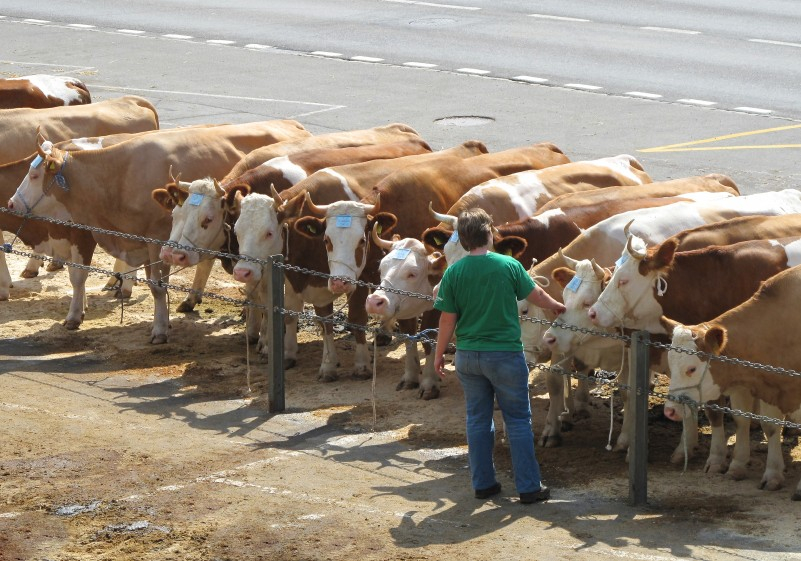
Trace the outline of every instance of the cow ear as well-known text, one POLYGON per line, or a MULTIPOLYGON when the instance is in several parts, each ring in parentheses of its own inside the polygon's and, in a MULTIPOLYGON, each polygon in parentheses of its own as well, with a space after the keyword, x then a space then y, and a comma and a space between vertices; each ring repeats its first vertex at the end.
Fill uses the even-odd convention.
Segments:
POLYGON ((659 322, 662 327, 668 335, 668 336, 672 338, 673 331, 677 327, 682 324, 670 319, 666 316, 661 316, 659 322))
POLYGON ((498 253, 510 256, 517 258, 521 256, 527 247, 527 242, 524 238, 516 236, 508 236, 498 239, 495 243, 495 251, 498 253))
POLYGON ((435 252, 429 256, 430 265, 428 279, 432 286, 437 284, 441 281, 447 266, 447 260, 445 256, 438 252, 435 252))
POLYGON ((322 237, 325 231, 325 220, 312 216, 304 216, 295 221, 294 228, 300 234, 312 239, 322 237))
POLYGON ((189 195, 188 190, 175 183, 171 183, 166 186, 166 190, 177 206, 182 206, 184 202, 185 202, 189 195))
POLYGON ((655 271, 663 271, 671 266, 674 260, 676 250, 678 246, 678 240, 675 238, 670 238, 659 245, 655 250, 648 260, 648 268, 655 271))
POLYGON ((725 328, 717 325, 713 325, 708 329, 704 335, 704 343, 705 351, 711 354, 717 355, 721 355, 726 346, 727 342, 727 332, 725 328))
POLYGON ((552 278, 558 282, 563 288, 570 282, 575 275, 575 271, 566 267, 557 267, 552 273, 552 278))
POLYGON ((300 216, 305 207, 305 193, 302 193, 290 199, 285 202, 283 208, 284 218, 298 216, 300 216))
POLYGON ((249 184, 238 184, 231 187, 226 193, 221 202, 223 208, 228 213, 232 215, 239 215, 242 199, 251 192, 249 184))
POLYGON ((373 224, 377 224, 376 232, 380 237, 384 237, 394 229, 397 224, 397 218, 393 213, 379 212, 368 225, 371 231, 373 227, 373 224))
POLYGON ((440 227, 433 227, 425 230, 421 237, 421 241, 428 246, 440 252, 444 250, 445 245, 449 239, 452 233, 440 227))
POLYGON ((162 207, 166 210, 171 211, 177 206, 176 201, 170 196, 169 192, 165 189, 154 189, 152 192, 152 198, 162 207))

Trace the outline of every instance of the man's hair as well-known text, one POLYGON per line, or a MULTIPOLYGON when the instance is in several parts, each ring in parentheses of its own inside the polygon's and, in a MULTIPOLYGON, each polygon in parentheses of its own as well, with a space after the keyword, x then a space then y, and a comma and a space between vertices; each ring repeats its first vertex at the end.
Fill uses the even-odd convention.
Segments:
POLYGON ((457 228, 460 244, 466 251, 470 251, 476 248, 486 246, 488 237, 492 230, 492 219, 487 212, 480 208, 472 208, 461 212, 458 217, 458 226, 457 228))

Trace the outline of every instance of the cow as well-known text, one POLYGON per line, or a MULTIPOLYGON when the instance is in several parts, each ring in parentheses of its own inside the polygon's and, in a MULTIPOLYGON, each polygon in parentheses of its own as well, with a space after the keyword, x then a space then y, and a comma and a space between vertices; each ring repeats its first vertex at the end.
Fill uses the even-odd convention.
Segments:
MULTIPOLYGON (((368 314, 379 319, 385 328, 391 329, 394 322, 399 323, 404 333, 416 333, 418 318, 433 309, 433 289, 441 280, 447 265, 445 256, 437 252, 430 255, 422 242, 413 238, 400 239, 396 235, 391 242, 378 237, 376 224, 371 233, 374 245, 386 252, 379 265, 380 287, 367 297, 365 307, 368 314), (396 292, 392 289, 431 297, 430 300, 396 292)), ((427 359, 425 369, 421 371, 416 339, 405 339, 405 366, 403 376, 396 390, 419 388, 422 399, 432 399, 439 396, 439 379, 434 370, 433 346, 428 340, 422 342, 427 359)), ((420 329, 434 328, 433 323, 429 322, 420 329)))
MULTIPOLYGON (((54 147, 48 153, 38 147, 42 163, 31 170, 42 172, 32 178, 30 172, 8 204, 9 208, 39 214, 59 213, 56 202, 61 204, 75 223, 160 240, 166 239, 170 233, 171 217, 150 198, 153 188, 162 184, 172 168, 178 168, 191 179, 207 176, 221 176, 246 154, 260 144, 308 134, 297 121, 268 121, 258 123, 167 130, 139 136, 115 146, 92 151, 65 152, 54 147)), ((169 274, 169 268, 158 259, 159 246, 115 235, 93 232, 93 237, 107 252, 133 266, 145 265, 155 303, 154 321, 150 342, 158 344, 167 342, 168 318, 166 291, 159 283, 169 274)), ((68 329, 77 329, 83 318, 83 305, 71 306, 65 325, 68 329)), ((82 255, 83 263, 89 263, 92 255, 82 255)), ((85 283, 87 271, 80 271, 81 279, 85 283)))
POLYGON ((331 148, 341 148, 380 144, 395 142, 420 140, 419 134, 410 126, 400 123, 395 123, 369 129, 340 131, 277 143, 273 145, 261 147, 250 152, 235 165, 222 180, 223 185, 274 158, 312 149, 331 148))
POLYGON ((81 80, 69 77, 37 74, 14 78, 0 79, 0 109, 27 108, 40 109, 61 106, 81 105, 91 103, 91 96, 86 86, 81 80))
MULTIPOLYGON (((564 249, 564 254, 576 260, 595 258, 596 263, 603 267, 611 266, 620 255, 627 240, 626 227, 633 219, 639 235, 649 243, 657 243, 687 228, 738 216, 753 214, 777 214, 797 212, 801 205, 801 192, 790 189, 785 191, 764 193, 733 198, 728 192, 708 194, 716 199, 698 202, 683 202, 663 207, 630 211, 613 216, 587 229, 564 249)), ((548 374, 547 379, 552 406, 541 437, 545 443, 552 435, 557 444, 560 427, 558 420, 561 410, 563 383, 561 376, 548 374)), ((550 347, 541 344, 546 327, 542 324, 524 320, 522 324, 524 347, 531 358, 538 362, 549 360, 551 353, 550 347)), ((533 277, 550 279, 554 270, 563 265, 563 259, 557 254, 533 266, 529 272, 533 277)), ((538 320, 554 321, 555 316, 535 306, 527 306, 527 315, 538 320)), ((561 285, 555 283, 542 287, 555 298, 561 299, 561 285)), ((586 315, 578 312, 573 320, 592 328, 586 315)))
MULTIPOLYGON (((526 267, 530 267, 533 260, 540 261, 556 253, 557 249, 566 246, 585 229, 598 222, 615 214, 641 208, 660 206, 680 201, 669 198, 692 192, 729 192, 737 196, 740 192, 728 177, 717 174, 632 186, 627 185, 563 194, 544 204, 533 215, 522 220, 502 224, 497 221, 494 233, 494 251, 514 256, 526 267)), ((444 253, 451 265, 466 254, 453 234, 459 224, 454 213, 449 210, 449 214, 434 216, 442 222, 438 226, 427 229, 421 239, 435 250, 444 253)))
MULTIPOLYGON (((703 403, 725 396, 730 397, 732 409, 750 412, 781 420, 788 416, 794 421, 801 421, 801 362, 797 342, 800 326, 795 304, 801 299, 801 266, 797 265, 766 280, 748 300, 704 323, 687 326, 664 318, 664 327, 672 336, 671 348, 667 352, 670 371, 669 399, 664 404, 664 414, 671 420, 679 421, 689 414, 683 398, 703 403), (722 355, 737 359, 741 362, 712 360, 722 355), (770 365, 770 369, 745 364, 741 361, 770 365), (793 372, 782 372, 775 369, 785 369, 793 372)), ((784 481, 784 461, 782 456, 780 427, 773 423, 761 422, 768 441, 767 460, 760 484, 761 488, 772 490, 780 488, 784 481)), ((728 474, 735 479, 746 478, 750 449, 750 419, 736 415, 736 439, 728 474)), ((792 495, 792 500, 801 500, 801 481, 792 495)))
MULTIPOLYGON (((225 197, 234 190, 271 195, 271 185, 258 181, 249 182, 235 178, 217 189, 209 182, 202 182, 192 187, 172 183, 164 189, 154 190, 153 197, 168 210, 173 213, 173 226, 170 236, 170 241, 180 244, 181 248, 163 247, 161 257, 171 263, 182 266, 198 265, 194 286, 201 291, 210 273, 213 261, 201 257, 192 247, 236 253, 235 239, 227 233, 236 218, 235 214, 227 213, 225 207, 225 197), (182 205, 192 192, 197 193, 196 200, 199 204, 182 205)), ((372 188, 375 183, 393 171, 412 164, 447 156, 468 157, 486 152, 486 147, 479 142, 471 141, 447 150, 390 158, 379 158, 363 162, 322 168, 281 193, 284 200, 288 201, 298 196, 302 197, 307 190, 317 193, 329 193, 336 200, 347 197, 349 191, 372 188)), ((365 136, 388 141, 375 145, 363 145, 364 149, 375 155, 381 154, 386 156, 398 153, 398 145, 391 141, 392 135, 387 131, 380 135, 363 131, 353 131, 357 137, 365 136)), ((197 292, 191 292, 177 308, 178 312, 190 312, 201 300, 197 292)), ((411 139, 402 142, 409 142, 409 147, 418 146, 419 140, 411 139)), ((252 178, 250 171, 238 178, 252 178)), ((251 331, 251 339, 257 336, 251 331)))
POLYGON ((141 132, 159 128, 158 118, 155 108, 148 100, 137 96, 124 96, 119 98, 83 105, 37 109, 23 108, 3 110, 0 114, 0 163, 18 161, 34 153, 36 149, 35 141, 37 129, 52 142, 56 142, 88 136, 101 136, 123 132, 141 132))

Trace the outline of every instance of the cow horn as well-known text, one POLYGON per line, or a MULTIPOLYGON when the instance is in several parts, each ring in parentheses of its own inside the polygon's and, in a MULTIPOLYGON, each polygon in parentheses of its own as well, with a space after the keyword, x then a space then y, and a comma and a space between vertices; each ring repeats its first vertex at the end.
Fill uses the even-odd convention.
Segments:
POLYGON ((624 236, 628 238, 630 234, 630 228, 631 224, 635 221, 632 219, 625 225, 623 230, 624 236))
POLYGON ((326 216, 327 210, 330 205, 321 205, 319 206, 314 204, 310 195, 307 190, 305 193, 305 202, 311 212, 319 218, 322 218, 326 216))
POLYGON ((283 201, 280 195, 277 191, 273 183, 271 183, 270 186, 271 195, 274 200, 274 205, 277 212, 283 209, 284 205, 283 201))
POLYGON ((591 260, 591 264, 593 268, 594 272, 596 276, 599 280, 603 280, 605 277, 605 270, 599 265, 597 263, 594 258, 592 259, 591 260))
POLYGON ((450 215, 446 214, 439 213, 433 210, 433 203, 429 201, 429 211, 432 216, 436 219, 451 226, 455 230, 457 227, 458 222, 458 218, 450 215))
POLYGON ((633 235, 627 238, 626 248, 629 254, 636 259, 641 260, 646 257, 646 253, 637 251, 633 248, 632 243, 633 235))
POLYGON ((215 191, 222 199, 225 195, 225 190, 220 186, 219 182, 215 179, 213 179, 213 183, 215 188, 215 191))
POLYGON ((563 254, 562 249, 563 248, 559 248, 558 253, 559 256, 566 265, 574 270, 577 268, 578 261, 567 256, 563 254))
POLYGON ((390 251, 392 249, 393 243, 387 240, 380 238, 377 233, 377 228, 380 226, 378 222, 375 222, 371 231, 371 235, 372 239, 376 246, 386 251, 390 251))

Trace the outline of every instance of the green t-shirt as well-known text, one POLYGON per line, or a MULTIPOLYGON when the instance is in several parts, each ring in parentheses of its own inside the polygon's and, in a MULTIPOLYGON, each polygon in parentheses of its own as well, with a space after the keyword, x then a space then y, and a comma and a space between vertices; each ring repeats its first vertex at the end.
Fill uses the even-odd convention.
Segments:
POLYGON ((457 314, 456 334, 458 350, 487 351, 519 351, 523 349, 518 314, 517 301, 526 298, 536 285, 519 262, 505 255, 490 252, 485 255, 468 255, 446 269, 433 307, 438 310, 457 314))

